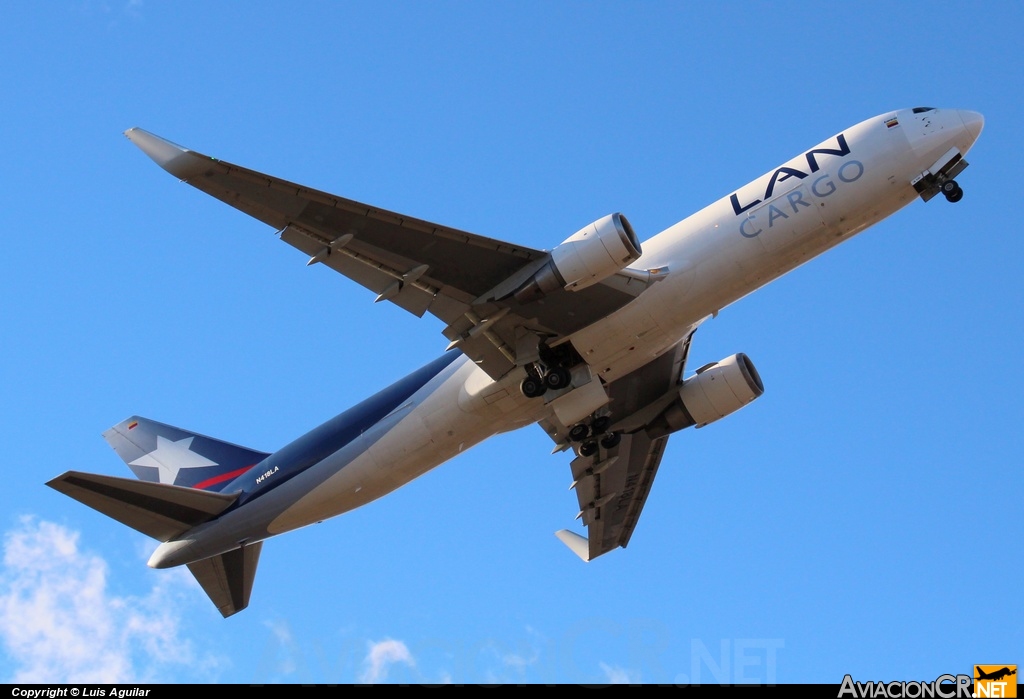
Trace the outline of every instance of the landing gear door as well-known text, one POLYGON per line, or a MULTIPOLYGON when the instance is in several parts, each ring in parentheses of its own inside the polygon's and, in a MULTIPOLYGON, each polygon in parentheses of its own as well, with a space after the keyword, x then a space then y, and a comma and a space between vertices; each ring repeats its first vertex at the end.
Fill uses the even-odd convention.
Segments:
MULTIPOLYGON (((949 193, 944 188, 945 184, 953 182, 954 187, 948 191, 952 192, 959 188, 955 186, 954 178, 960 174, 969 165, 955 146, 948 151, 926 170, 912 180, 911 183, 924 201, 928 201, 941 191, 949 197, 949 193)), ((954 197, 954 201, 960 198, 954 197)))

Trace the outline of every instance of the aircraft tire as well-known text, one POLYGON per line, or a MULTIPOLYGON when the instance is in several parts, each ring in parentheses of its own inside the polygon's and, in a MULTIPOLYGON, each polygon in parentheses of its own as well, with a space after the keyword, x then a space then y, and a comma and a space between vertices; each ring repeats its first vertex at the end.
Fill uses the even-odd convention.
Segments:
POLYGON ((544 382, 531 376, 529 376, 521 382, 521 391, 525 397, 530 398, 538 397, 544 394, 547 388, 544 382))
POLYGON ((571 381, 571 374, 568 369, 561 367, 554 367, 545 375, 544 382, 547 388, 553 390, 559 390, 568 386, 571 381))
POLYGON ((621 441, 621 433, 614 432, 604 436, 601 440, 601 446, 607 449, 611 449, 618 445, 621 441))
POLYGON ((569 439, 573 442, 581 442, 590 435, 590 429, 584 423, 578 423, 569 430, 569 439))
POLYGON ((597 443, 592 441, 588 441, 583 443, 580 447, 579 452, 580 455, 586 457, 592 456, 597 453, 598 449, 597 443))

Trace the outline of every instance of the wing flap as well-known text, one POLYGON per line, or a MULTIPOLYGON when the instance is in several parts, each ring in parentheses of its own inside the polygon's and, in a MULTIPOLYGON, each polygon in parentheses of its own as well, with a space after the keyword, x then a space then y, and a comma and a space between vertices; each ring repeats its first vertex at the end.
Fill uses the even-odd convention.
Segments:
MULTIPOLYGON (((346 245, 344 249, 333 246, 324 237, 307 232, 295 226, 288 226, 281 232, 280 239, 310 256, 310 263, 321 262, 360 285, 381 296, 397 284, 396 293, 379 300, 389 300, 420 318, 429 309, 439 290, 435 288, 426 288, 425 282, 418 285, 407 282, 406 275, 418 267, 411 261, 394 267, 394 261, 390 265, 368 255, 364 255, 346 245)), ((453 318, 458 316, 458 307, 448 312, 454 314, 453 318)), ((459 304, 462 309, 469 306, 465 304, 459 304)))

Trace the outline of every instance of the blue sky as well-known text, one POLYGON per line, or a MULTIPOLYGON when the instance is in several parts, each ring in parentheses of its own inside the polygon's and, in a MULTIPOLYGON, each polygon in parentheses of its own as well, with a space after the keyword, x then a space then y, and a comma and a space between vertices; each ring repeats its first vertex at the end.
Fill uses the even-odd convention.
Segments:
POLYGON ((1020 4, 800 3, 184 3, 79 0, 65 3, 0 3, 3 253, 0 257, 0 380, 7 465, 0 495, 0 681, 337 682, 776 682, 927 679, 982 663, 1022 663, 1020 512, 1022 258, 1018 211, 1023 13, 1020 4), (964 201, 918 203, 725 310, 695 335, 691 368, 742 350, 754 359, 767 387, 765 397, 723 422, 674 435, 630 547, 584 565, 552 535, 577 513, 567 462, 536 427, 492 439, 366 508, 266 543, 249 610, 224 621, 185 570, 153 571, 144 566, 154 543, 42 485, 66 469, 130 476, 99 433, 134 413, 269 452, 441 353, 440 322, 413 317, 325 268, 313 268, 261 224, 167 176, 120 135, 136 125, 210 155, 402 213, 538 248, 550 248, 585 224, 615 210, 626 214, 643 240, 849 125, 892 109, 920 105, 977 109, 988 121, 963 176, 964 201))

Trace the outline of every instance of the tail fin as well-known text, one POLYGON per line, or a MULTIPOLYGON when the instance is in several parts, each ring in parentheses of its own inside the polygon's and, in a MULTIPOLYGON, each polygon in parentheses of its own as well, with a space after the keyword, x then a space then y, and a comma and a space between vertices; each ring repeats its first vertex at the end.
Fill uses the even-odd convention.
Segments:
POLYGON ((270 455, 134 415, 104 432, 103 436, 140 480, 219 492, 230 482, 270 455))

